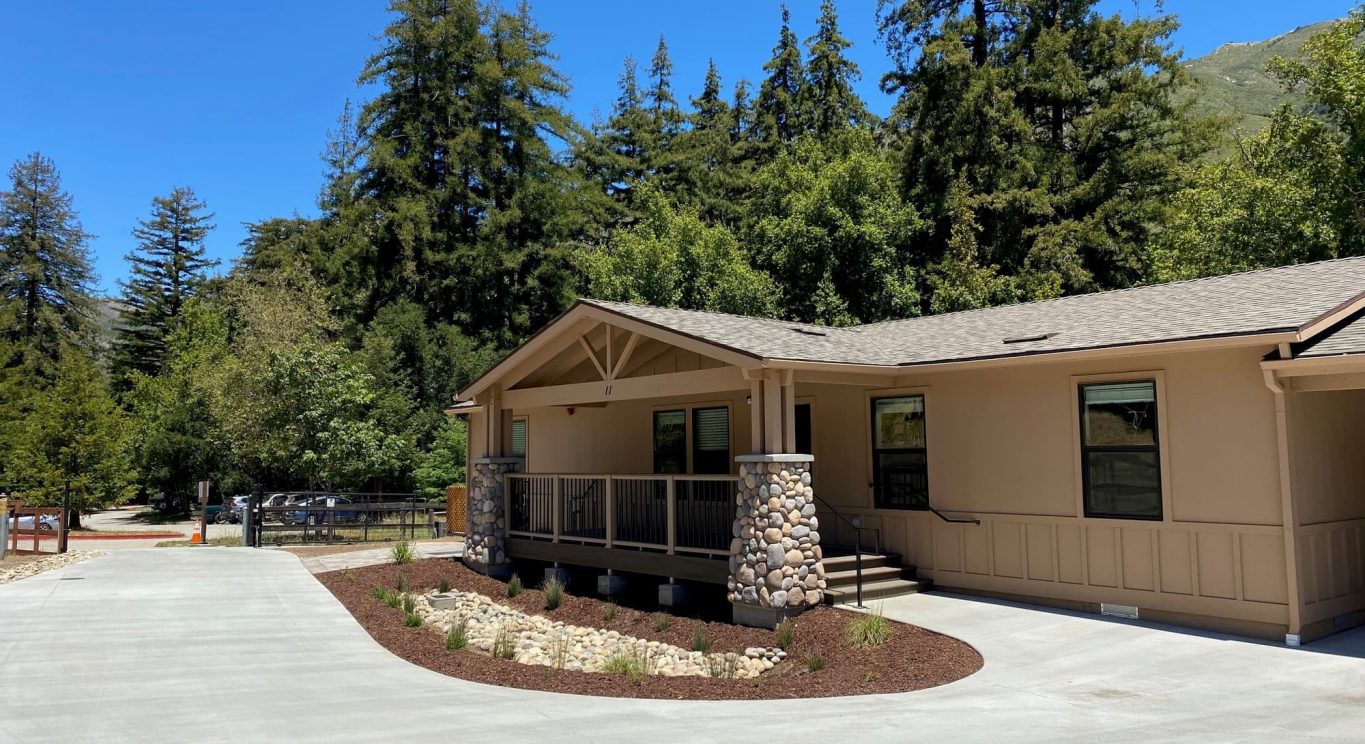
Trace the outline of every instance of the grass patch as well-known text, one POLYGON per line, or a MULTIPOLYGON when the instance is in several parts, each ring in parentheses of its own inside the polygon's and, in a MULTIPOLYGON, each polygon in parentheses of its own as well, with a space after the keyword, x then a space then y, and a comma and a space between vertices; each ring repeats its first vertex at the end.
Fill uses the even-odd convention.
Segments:
POLYGON ((415 612, 407 612, 404 616, 404 624, 406 627, 415 628, 420 627, 423 623, 421 616, 415 612))
POLYGON ((710 651, 711 645, 711 641, 704 625, 698 623, 693 630, 691 641, 691 651, 698 652, 706 653, 710 651))
POLYGON ((523 582, 518 575, 514 574, 508 581, 506 585, 506 596, 510 598, 514 598, 523 592, 524 588, 523 582))
POLYGON ((671 625, 671 619, 669 615, 663 613, 659 613, 654 616, 653 629, 657 632, 662 632, 668 629, 671 625))
POLYGON ((813 673, 824 669, 825 665, 825 661, 823 655, 817 652, 810 655, 806 661, 807 670, 813 673))
POLYGON ((607 603, 602 609, 602 619, 606 622, 611 622, 617 617, 617 606, 613 603, 607 603))
MULTIPOLYGON (((204 545, 226 547, 241 547, 243 543, 241 536, 222 536, 220 537, 210 538, 204 545)), ((188 547, 196 544, 187 539, 182 540, 169 540, 158 542, 153 546, 159 548, 188 547)))
POLYGON ((409 594, 402 595, 402 607, 405 613, 414 613, 416 609, 416 602, 414 597, 409 594))
POLYGON ((789 620, 784 620, 775 628, 775 643, 778 648, 784 651, 788 651, 795 641, 795 625, 789 620))
POLYGON ((394 563, 401 565, 411 563, 416 559, 416 550, 405 540, 401 540, 392 547, 391 552, 394 563))
POLYGON ((448 579, 442 578, 439 583, 438 588, 439 593, 446 593, 450 592, 451 588, 450 583, 448 579))
POLYGON ((452 625, 446 636, 445 643, 446 650, 453 651, 464 650, 468 645, 467 619, 452 625))
POLYGON ((541 588, 544 596, 544 608, 547 610, 555 610, 561 605, 563 600, 564 586, 562 582, 555 578, 551 578, 544 581, 541 588))
POLYGON ((879 646, 886 642, 892 635, 892 629, 890 623, 879 610, 872 610, 855 618, 849 622, 846 632, 848 643, 855 648, 862 649, 879 646))

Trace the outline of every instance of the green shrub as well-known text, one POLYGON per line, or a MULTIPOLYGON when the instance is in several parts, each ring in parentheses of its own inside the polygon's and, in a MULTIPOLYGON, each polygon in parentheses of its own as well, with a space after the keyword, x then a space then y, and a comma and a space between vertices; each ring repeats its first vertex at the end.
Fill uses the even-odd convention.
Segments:
POLYGON ((400 565, 411 563, 415 560, 416 554, 412 546, 405 540, 401 540, 392 547, 392 554, 393 562, 400 565))
POLYGON ((416 602, 414 597, 409 594, 404 594, 402 597, 402 606, 405 613, 414 613, 416 609, 416 602))
POLYGON ((888 620, 883 616, 879 610, 872 610, 855 618, 849 622, 847 629, 847 639, 850 645, 856 648, 867 648, 879 646, 886 642, 892 634, 892 629, 888 620))
POLYGON ((415 612, 406 612, 404 618, 404 625, 408 627, 420 627, 423 623, 421 616, 415 612))
POLYGON ((602 607, 602 617, 605 622, 611 622, 617 617, 617 606, 613 603, 608 603, 602 607))
POLYGON ((555 610, 562 604, 563 598, 564 586, 562 582, 555 578, 551 578, 544 581, 541 587, 544 597, 544 608, 547 610, 555 610))
POLYGON ((806 663, 808 671, 813 673, 822 670, 825 666, 825 661, 822 655, 818 651, 809 656, 806 663))
POLYGON ((630 652, 617 652, 606 661, 603 667, 604 672, 626 675, 631 683, 638 686, 642 684, 646 675, 646 662, 638 653, 630 652))
POLYGON ((464 650, 468 645, 467 621, 460 621, 462 622, 452 624, 445 641, 445 648, 450 651, 464 650))
POLYGON ((659 613, 654 616, 653 628, 657 632, 662 632, 668 629, 671 624, 671 619, 667 614, 659 613))
POLYGON ((387 588, 380 586, 373 587, 371 592, 372 596, 382 601, 385 601, 387 596, 390 592, 387 588))
POLYGON ((691 650, 695 652, 700 652, 704 653, 709 652, 711 646, 711 642, 705 626, 699 623, 694 628, 691 641, 691 650))
POLYGON ((775 628, 775 643, 778 648, 784 651, 788 651, 795 641, 795 625, 788 620, 784 620, 775 628))
POLYGON ((506 585, 506 593, 507 597, 512 598, 518 596, 523 590, 523 583, 519 576, 514 574, 509 580, 506 585))
POLYGON ((398 594, 384 589, 384 595, 382 598, 385 604, 390 607, 396 609, 400 607, 402 603, 402 597, 398 594))
POLYGON ((446 593, 450 592, 451 588, 450 583, 448 579, 442 578, 439 583, 438 588, 439 593, 446 593))

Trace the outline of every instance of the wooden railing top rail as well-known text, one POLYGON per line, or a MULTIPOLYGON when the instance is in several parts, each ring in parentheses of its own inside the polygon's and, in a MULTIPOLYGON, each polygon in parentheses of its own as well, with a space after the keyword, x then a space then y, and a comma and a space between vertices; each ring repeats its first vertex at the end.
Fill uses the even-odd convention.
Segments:
POLYGON ((664 481, 671 480, 729 482, 739 479, 738 474, 642 474, 620 473, 564 473, 508 472, 505 477, 514 479, 545 478, 594 479, 641 480, 664 481))

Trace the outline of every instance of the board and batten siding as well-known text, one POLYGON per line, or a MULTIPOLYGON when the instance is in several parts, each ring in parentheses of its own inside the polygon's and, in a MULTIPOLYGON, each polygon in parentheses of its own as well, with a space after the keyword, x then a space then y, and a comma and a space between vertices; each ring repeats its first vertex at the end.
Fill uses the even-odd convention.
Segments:
POLYGON ((1113 603, 1166 612, 1236 620, 1269 634, 1288 623, 1288 592, 1273 400, 1257 364, 1267 349, 1236 349, 1076 363, 1051 363, 914 376, 902 390, 871 390, 835 385, 798 385, 798 395, 814 399, 815 476, 820 493, 842 511, 861 515, 864 525, 880 528, 886 545, 940 586, 1081 603, 1113 603), (1081 382, 1156 378, 1158 386, 1164 501, 1161 521, 1084 518, 1081 494, 1076 389, 1081 382), (930 502, 941 511, 980 518, 981 525, 945 523, 930 513, 873 508, 867 437, 870 398, 909 391, 925 395, 930 502))

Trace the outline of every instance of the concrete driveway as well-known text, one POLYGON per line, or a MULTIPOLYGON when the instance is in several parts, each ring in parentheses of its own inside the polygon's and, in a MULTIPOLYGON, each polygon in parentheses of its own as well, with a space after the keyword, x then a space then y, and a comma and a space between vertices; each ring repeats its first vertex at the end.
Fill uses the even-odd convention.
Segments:
POLYGON ((958 683, 915 693, 840 699, 721 703, 609 700, 489 687, 440 676, 393 657, 373 642, 290 553, 242 549, 125 550, 0 587, 0 742, 85 741, 414 741, 427 738, 487 742, 556 741, 719 741, 755 738, 815 741, 1359 741, 1365 734, 1365 636, 1359 633, 1300 650, 941 595, 920 595, 886 602, 887 613, 959 636, 979 647, 987 661, 983 671, 958 683))

